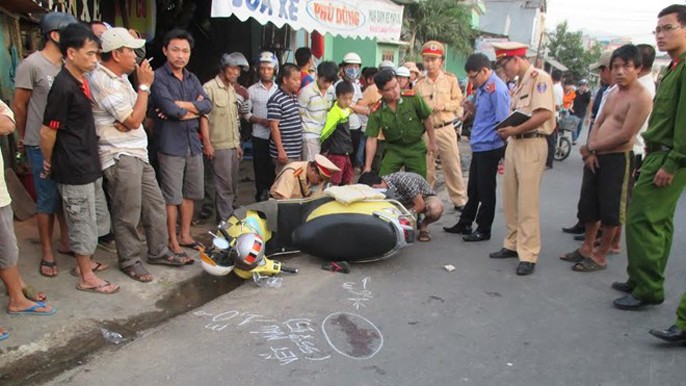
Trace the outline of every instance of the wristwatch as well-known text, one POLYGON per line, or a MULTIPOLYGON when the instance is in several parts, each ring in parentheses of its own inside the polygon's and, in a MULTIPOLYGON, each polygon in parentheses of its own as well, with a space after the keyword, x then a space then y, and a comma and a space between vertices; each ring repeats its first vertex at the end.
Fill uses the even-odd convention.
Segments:
POLYGON ((140 84, 138 87, 139 90, 145 92, 150 93, 150 89, 149 85, 145 84, 140 84))

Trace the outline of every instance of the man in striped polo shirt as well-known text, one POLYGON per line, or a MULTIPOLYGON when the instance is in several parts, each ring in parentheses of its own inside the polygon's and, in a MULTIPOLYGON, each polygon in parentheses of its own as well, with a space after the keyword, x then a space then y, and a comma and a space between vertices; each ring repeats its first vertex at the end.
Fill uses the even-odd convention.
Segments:
POLYGON ((297 66, 291 63, 285 63, 278 76, 279 88, 269 100, 267 104, 269 125, 271 133, 269 151, 275 165, 276 174, 280 173, 284 166, 291 162, 300 161, 302 150, 302 122, 297 97, 297 93, 300 87, 301 77, 297 66))

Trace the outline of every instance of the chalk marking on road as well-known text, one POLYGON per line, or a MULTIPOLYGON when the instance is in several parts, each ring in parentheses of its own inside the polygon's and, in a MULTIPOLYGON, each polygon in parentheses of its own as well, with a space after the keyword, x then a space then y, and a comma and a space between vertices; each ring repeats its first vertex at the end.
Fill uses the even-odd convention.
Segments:
POLYGON ((322 332, 329 345, 339 354, 352 359, 361 360, 365 360, 370 359, 376 355, 382 348, 384 343, 384 339, 382 334, 379 328, 373 324, 370 320, 360 315, 352 313, 346 312, 336 312, 327 316, 322 323, 322 332), (334 345, 332 341, 326 328, 326 324, 328 320, 336 316, 340 316, 342 315, 346 315, 361 319, 362 320, 372 327, 380 341, 377 348, 373 350, 371 354, 363 356, 357 357, 344 352, 334 345))

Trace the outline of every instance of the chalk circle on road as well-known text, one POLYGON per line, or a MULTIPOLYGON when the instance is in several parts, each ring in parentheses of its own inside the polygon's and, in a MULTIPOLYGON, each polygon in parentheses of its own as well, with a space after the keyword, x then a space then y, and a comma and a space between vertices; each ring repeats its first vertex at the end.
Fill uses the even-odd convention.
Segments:
POLYGON ((381 331, 369 320, 359 315, 346 312, 335 312, 326 317, 322 323, 322 331, 329 345, 338 353, 346 357, 359 360, 364 360, 372 358, 381 350, 384 341, 381 331))

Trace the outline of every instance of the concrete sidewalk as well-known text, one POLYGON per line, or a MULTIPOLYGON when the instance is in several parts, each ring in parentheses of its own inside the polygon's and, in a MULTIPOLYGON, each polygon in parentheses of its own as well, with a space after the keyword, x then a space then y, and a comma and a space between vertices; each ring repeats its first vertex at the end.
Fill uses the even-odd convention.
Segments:
MULTIPOLYGON (((27 221, 14 223, 20 249, 19 269, 26 283, 34 286, 48 295, 48 303, 57 308, 57 313, 50 316, 6 315, 0 318, 0 324, 11 333, 10 338, 0 343, 0 381, 2 385, 40 383, 67 369, 79 364, 82 359, 107 345, 100 329, 116 332, 126 337, 135 337, 138 332, 155 326, 173 317, 198 307, 238 287, 243 281, 232 274, 229 280, 213 278, 203 272, 199 262, 181 268, 145 265, 155 278, 151 283, 140 283, 129 278, 118 270, 117 256, 98 249, 93 260, 109 264, 110 269, 97 275, 104 279, 121 286, 121 290, 113 295, 91 294, 75 290, 78 279, 70 275, 69 271, 75 267, 74 257, 58 254, 57 259, 60 274, 54 278, 41 277, 38 269, 41 256, 35 216, 27 221)), ((239 205, 251 203, 255 194, 252 161, 243 161, 240 168, 239 205)), ((211 240, 208 231, 214 228, 212 221, 192 228, 193 238, 206 244, 211 240)), ((436 184, 444 203, 449 202, 444 187, 442 173, 438 173, 439 179, 436 184)), ((468 162, 470 157, 469 144, 464 139, 460 144, 463 160, 468 162)), ((0 296, 0 303, 4 307, 9 302, 5 293, 0 296)), ((451 206, 446 206, 447 216, 453 216, 451 206)), ((198 257, 196 251, 188 250, 190 256, 198 257)), ((463 168, 468 169, 468 163, 463 168)))

